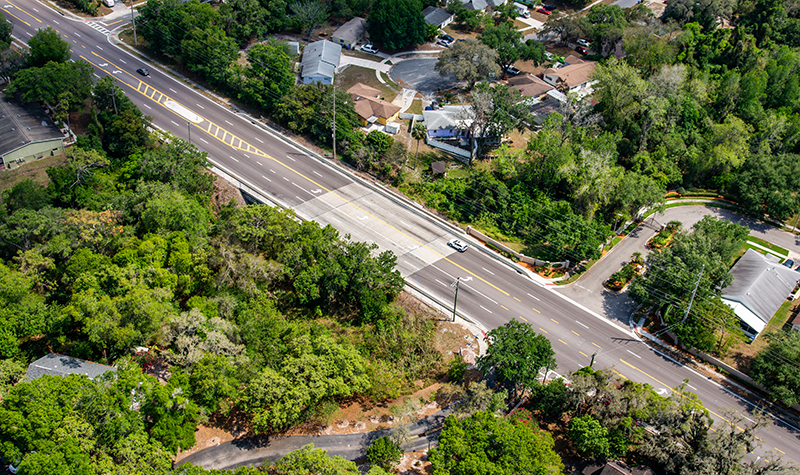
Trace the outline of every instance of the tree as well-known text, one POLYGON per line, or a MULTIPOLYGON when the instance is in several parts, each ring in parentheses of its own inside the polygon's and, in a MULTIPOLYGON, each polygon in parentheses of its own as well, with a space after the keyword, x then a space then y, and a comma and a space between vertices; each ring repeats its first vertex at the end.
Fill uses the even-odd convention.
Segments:
POLYGON ((403 451, 400 445, 396 442, 392 440, 386 435, 375 440, 366 450, 367 460, 372 464, 377 465, 385 470, 389 470, 400 461, 403 451))
POLYGON ((577 417, 570 420, 569 429, 569 437, 573 442, 577 450, 582 456, 589 457, 608 457, 610 454, 610 446, 608 438, 608 430, 600 425, 600 423, 590 415, 586 415, 581 417, 577 417))
POLYGON ((588 26, 582 22, 579 16, 575 15, 566 15, 557 10, 543 26, 540 33, 544 37, 550 37, 553 35, 558 36, 560 44, 564 45, 571 40, 585 37, 589 32, 588 26))
POLYGON ((5 51, 3 50, 9 49, 11 42, 11 37, 13 28, 13 24, 9 22, 5 15, 0 11, 0 51, 5 51))
POLYGON ((228 19, 224 29, 228 35, 237 39, 240 44, 245 44, 251 37, 262 38, 269 33, 282 30, 287 22, 287 3, 283 0, 264 1, 254 0, 234 0, 220 5, 219 10, 222 17, 228 19))
POLYGON ((593 74, 598 83, 595 87, 593 97, 600 102, 599 107, 611 127, 619 127, 632 116, 639 113, 642 107, 641 101, 646 89, 646 83, 640 76, 636 69, 623 61, 612 58, 605 65, 598 65, 593 74))
POLYGON ((469 39, 454 43, 451 47, 441 53, 434 69, 443 76, 451 74, 457 79, 468 82, 468 89, 472 89, 476 82, 483 80, 492 75, 496 76, 499 72, 497 65, 497 54, 487 46, 474 39, 469 39))
POLYGON ((536 423, 525 410, 513 412, 509 417, 498 417, 486 412, 478 412, 464 419, 459 419, 452 415, 447 417, 439 439, 439 445, 428 453, 434 475, 513 475, 527 473, 554 475, 562 472, 563 465, 559 456, 555 453, 552 436, 547 432, 539 430, 536 423))
POLYGON ((22 99, 27 102, 35 102, 40 101, 50 105, 55 105, 59 103, 59 98, 65 91, 72 95, 73 100, 71 105, 80 105, 91 95, 93 67, 84 61, 62 63, 50 62, 41 67, 32 67, 20 70, 16 75, 6 90, 6 94, 21 94, 22 99))
POLYGON ((496 392, 487 386, 485 381, 472 382, 457 407, 458 413, 471 415, 479 411, 486 412, 492 414, 497 414, 506 408, 506 401, 508 394, 505 389, 499 392, 496 392))
POLYGON ((788 406, 796 404, 800 401, 800 368, 796 363, 800 357, 800 333, 796 332, 772 333, 765 335, 769 345, 757 354, 750 365, 750 374, 756 382, 766 387, 774 398, 788 406))
POLYGON ((282 45, 275 40, 270 40, 265 43, 260 43, 249 49, 247 56, 249 65, 245 73, 247 79, 243 91, 239 93, 240 98, 269 110, 273 109, 276 103, 291 90, 295 80, 291 58, 286 53, 282 45))
POLYGON ((296 26, 310 38, 312 31, 327 18, 327 5, 318 0, 300 0, 288 5, 294 14, 290 19, 296 26))
MULTIPOLYGON (((544 47, 542 43, 532 40, 523 43, 523 34, 513 26, 513 23, 508 22, 504 22, 497 25, 493 25, 486 27, 479 37, 480 41, 496 51, 496 61, 501 70, 503 76, 507 75, 508 68, 521 59, 528 60, 532 60, 536 67, 544 61, 544 47)), ((510 8, 515 8, 513 3, 509 3, 510 8)))
POLYGON ((208 160, 206 152, 200 152, 197 148, 185 141, 168 133, 160 137, 161 144, 153 149, 144 151, 139 158, 138 162, 139 166, 138 177, 146 181, 157 181, 170 185, 175 190, 181 190, 191 195, 198 196, 209 199, 213 191, 214 176, 208 172, 211 165, 208 160))
POLYGON ((297 450, 291 452, 276 462, 271 467, 271 471, 277 475, 316 475, 320 474, 331 475, 359 475, 360 473, 355 463, 347 460, 339 456, 330 457, 324 449, 316 449, 313 444, 309 444, 297 450))
POLYGON ((532 121, 527 107, 524 103, 521 93, 502 84, 492 86, 487 83, 479 83, 471 92, 472 104, 469 117, 465 118, 466 127, 470 132, 471 136, 476 139, 477 145, 475 156, 481 156, 485 144, 489 141, 499 142, 502 137, 513 129, 524 131, 532 121))
POLYGON ((542 335, 535 333, 530 325, 516 320, 512 320, 502 326, 490 331, 488 335, 490 343, 486 354, 478 358, 477 365, 482 372, 486 373, 493 367, 500 381, 510 383, 514 389, 516 397, 519 392, 533 387, 538 380, 539 373, 542 368, 555 369, 556 365, 555 354, 548 339, 542 335))
POLYGON ((62 39, 60 34, 50 26, 38 30, 28 41, 29 48, 30 52, 27 61, 28 66, 36 68, 45 66, 48 62, 65 63, 69 60, 71 47, 68 42, 62 39))
POLYGON ((412 138, 416 140, 417 144, 417 148, 415 154, 415 170, 418 157, 418 152, 419 144, 420 140, 427 138, 427 129, 424 123, 420 122, 416 122, 413 127, 411 132, 412 138))
POLYGON ((425 42, 426 24, 421 12, 423 8, 420 0, 376 0, 372 8, 368 24, 370 39, 381 44, 386 48, 392 50, 398 50, 415 47, 425 42))

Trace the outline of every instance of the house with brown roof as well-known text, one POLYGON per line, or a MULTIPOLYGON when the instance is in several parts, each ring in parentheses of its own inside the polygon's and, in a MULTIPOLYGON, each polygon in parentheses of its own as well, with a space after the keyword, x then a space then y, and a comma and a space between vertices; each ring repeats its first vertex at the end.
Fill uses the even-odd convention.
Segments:
POLYGON ((359 116, 364 126, 377 122, 383 125, 398 118, 401 107, 393 104, 380 98, 381 91, 375 88, 365 85, 361 83, 357 83, 346 91, 353 96, 355 111, 359 116))
POLYGON ((594 70, 596 66, 596 62, 583 60, 571 54, 566 60, 568 65, 557 68, 549 68, 544 71, 542 75, 543 81, 564 93, 576 93, 580 98, 592 93, 592 85, 596 82, 591 78, 591 74, 594 70))
POLYGON ((508 82, 511 89, 518 90, 524 96, 538 99, 546 95, 551 90, 555 88, 541 79, 531 74, 525 74, 510 78, 508 82))

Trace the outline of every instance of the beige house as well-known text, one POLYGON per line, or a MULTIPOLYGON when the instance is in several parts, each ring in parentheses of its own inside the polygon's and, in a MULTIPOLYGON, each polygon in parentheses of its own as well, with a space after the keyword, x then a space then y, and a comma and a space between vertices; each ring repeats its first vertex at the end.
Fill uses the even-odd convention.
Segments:
POLYGON ((596 66, 596 62, 583 60, 571 54, 566 60, 568 64, 558 68, 549 68, 544 71, 542 75, 543 81, 557 89, 563 93, 576 93, 580 98, 592 93, 592 86, 596 81, 591 78, 591 74, 594 70, 596 66))
POLYGON ((16 168, 26 163, 46 157, 65 153, 63 142, 65 136, 41 108, 34 104, 22 104, 9 100, 4 96, 0 96, 0 170, 16 168))
POLYGON ((531 74, 525 74, 510 78, 508 82, 511 89, 518 90, 523 96, 530 97, 537 99, 541 98, 555 88, 543 80, 531 74))
POLYGON ((353 96, 355 110, 362 122, 362 125, 366 126, 375 122, 385 125, 389 122, 397 119, 401 108, 387 101, 380 99, 381 91, 361 83, 357 83, 346 91, 353 96))

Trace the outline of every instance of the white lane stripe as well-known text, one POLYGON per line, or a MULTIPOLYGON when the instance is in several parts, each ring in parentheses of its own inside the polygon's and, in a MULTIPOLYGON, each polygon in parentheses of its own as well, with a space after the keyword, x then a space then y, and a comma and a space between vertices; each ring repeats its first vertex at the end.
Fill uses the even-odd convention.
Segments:
POLYGON ((311 194, 311 193, 303 188, 299 185, 294 182, 292 182, 292 186, 293 185, 307 193, 311 194))
POLYGON ((150 105, 144 104, 143 105, 149 109, 152 109, 152 107, 148 106, 150 105))
POLYGON ((119 60, 120 62, 124 64, 127 64, 124 60, 120 59, 119 60))
POLYGON ((589 328, 588 326, 584 324, 579 321, 575 320, 577 321, 574 322, 588 329, 589 328))
POLYGON ((495 275, 495 274, 484 267, 482 267, 483 270, 491 274, 491 275, 495 275))
POLYGON ((209 142, 202 138, 200 138, 198 139, 207 144, 209 144, 209 142))
POLYGON ((263 175, 261 175, 262 177, 263 178, 267 180, 269 182, 273 181, 272 180, 268 178, 263 175))
POLYGON ((260 166, 263 166, 263 164, 261 164, 261 163, 257 161, 256 163, 260 166))
POLYGON ((435 279, 435 281, 446 287, 447 287, 447 284, 444 283, 437 279, 435 279))
POLYGON ((103 51, 103 48, 99 46, 95 46, 102 51, 103 51))
POLYGON ((481 308, 487 312, 491 314, 493 313, 492 311, 486 308, 481 305, 479 305, 480 307, 481 308))
POLYGON ((320 177, 324 176, 319 173, 313 170, 312 171, 313 173, 320 177))
POLYGON ((301 201, 302 202, 304 202, 304 200, 298 196, 296 195, 295 195, 297 199, 301 201))
POLYGON ((409 267, 416 273, 419 269, 419 267, 416 267, 410 263, 406 260, 403 260, 403 264, 404 263, 409 267))
POLYGON ((286 177, 282 177, 285 181, 289 182, 290 180, 286 177))
POLYGON ((463 283, 459 284, 469 288, 473 291, 485 298, 493 303, 497 305, 499 303, 498 302, 490 298, 484 294, 478 291, 473 287, 472 286, 468 286, 462 282, 463 283))
POLYGON ((534 296, 529 293, 527 293, 528 296, 535 299, 535 300, 539 301, 540 299, 534 296))
POLYGON ((239 161, 239 160, 232 156, 231 155, 231 159, 232 159, 238 163, 239 161))
POLYGON ((232 126, 235 125, 233 124, 226 119, 225 118, 225 122, 232 126))
POLYGON ((257 137, 255 137, 255 140, 260 141, 258 142, 263 143, 265 142, 257 137))
POLYGON ((633 352, 629 350, 626 350, 626 351, 635 356, 636 356, 636 357, 641 359, 641 356, 640 356, 633 352))
POLYGON ((249 155, 245 154, 243 154, 245 158, 249 158, 248 159, 250 158, 249 155))
POLYGON ((270 172, 275 173, 276 173, 273 169, 269 169, 270 172))
POLYGON ((169 90, 176 94, 177 94, 177 91, 170 87, 169 90))
POLYGON ((295 162, 296 162, 296 160, 290 156, 288 156, 286 157, 295 162))
POLYGON ((204 107, 202 105, 198 104, 196 104, 199 108, 204 109, 204 107))
POLYGON ((179 127, 181 126, 177 123, 173 121, 171 121, 174 125, 179 127))

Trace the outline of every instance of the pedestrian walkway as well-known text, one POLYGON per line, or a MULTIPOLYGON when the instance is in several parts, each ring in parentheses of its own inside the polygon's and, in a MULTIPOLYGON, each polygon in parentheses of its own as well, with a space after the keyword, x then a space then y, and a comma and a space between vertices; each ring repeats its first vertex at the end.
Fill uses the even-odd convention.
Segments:
POLYGON ((86 25, 95 30, 101 33, 106 36, 110 34, 110 30, 109 30, 102 25, 93 21, 87 21, 86 25))

